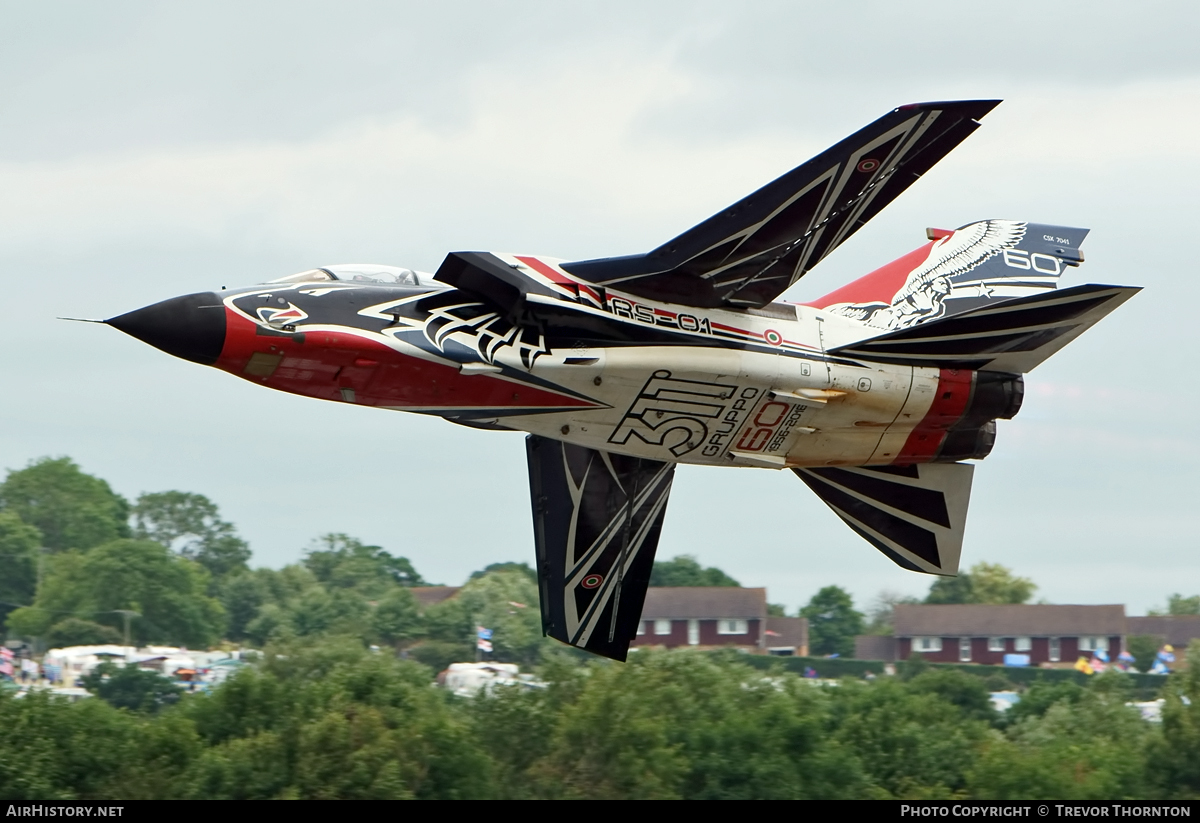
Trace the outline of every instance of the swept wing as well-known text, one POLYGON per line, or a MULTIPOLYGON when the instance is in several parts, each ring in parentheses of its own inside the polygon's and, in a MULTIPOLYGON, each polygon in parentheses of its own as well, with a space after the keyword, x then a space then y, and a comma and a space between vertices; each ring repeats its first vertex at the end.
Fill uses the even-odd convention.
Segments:
POLYGON ((651 299, 692 306, 740 308, 765 306, 808 271, 919 178, 978 127, 978 120, 996 106, 999 100, 914 104, 896 109, 807 162, 647 254, 565 263, 562 268, 584 281, 651 299))

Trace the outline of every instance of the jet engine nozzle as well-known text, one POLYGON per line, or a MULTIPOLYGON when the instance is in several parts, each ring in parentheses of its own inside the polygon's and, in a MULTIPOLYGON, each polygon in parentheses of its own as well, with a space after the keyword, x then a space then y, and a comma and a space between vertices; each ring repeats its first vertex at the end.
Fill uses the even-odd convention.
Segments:
POLYGON ((983 459, 989 455, 994 445, 996 436, 996 423, 993 419, 978 427, 949 430, 934 462, 949 463, 971 459, 983 459))
POLYGON ((965 417, 976 419, 1012 419, 1020 411, 1024 394, 1024 376, 982 371, 977 373, 971 406, 965 417))
POLYGON ((966 410, 958 422, 948 430, 934 462, 949 463, 964 460, 985 458, 994 446, 996 434, 996 419, 1011 419, 1017 414, 1023 401, 1024 383, 1022 376, 1001 373, 980 371, 975 374, 972 393, 966 410))
POLYGON ((172 355, 204 365, 213 365, 218 360, 224 345, 226 333, 225 307, 219 296, 213 292, 204 292, 169 299, 104 321, 108 325, 172 355))

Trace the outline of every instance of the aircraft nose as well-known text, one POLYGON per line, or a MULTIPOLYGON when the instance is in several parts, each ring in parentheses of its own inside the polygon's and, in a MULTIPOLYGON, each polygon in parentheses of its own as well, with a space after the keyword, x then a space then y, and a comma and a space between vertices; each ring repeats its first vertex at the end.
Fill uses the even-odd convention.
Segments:
POLYGON ((215 292, 204 292, 169 299, 104 321, 108 325, 172 355, 205 365, 213 365, 220 356, 226 336, 226 317, 223 302, 215 292))

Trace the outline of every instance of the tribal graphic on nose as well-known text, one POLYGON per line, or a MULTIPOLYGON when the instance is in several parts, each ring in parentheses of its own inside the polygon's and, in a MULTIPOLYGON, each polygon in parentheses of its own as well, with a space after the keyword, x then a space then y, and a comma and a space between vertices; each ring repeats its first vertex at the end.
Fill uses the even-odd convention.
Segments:
POLYGON ((264 306, 257 309, 255 314, 265 323, 275 326, 280 326, 300 322, 308 317, 307 313, 292 303, 287 301, 285 306, 264 306))
POLYGON ((440 307, 431 307, 425 326, 426 338, 441 351, 446 351, 447 341, 454 341, 475 351, 485 362, 492 363, 498 351, 509 346, 516 349, 525 368, 531 368, 538 357, 549 352, 543 334, 534 326, 516 326, 499 313, 478 302, 466 302, 440 307))

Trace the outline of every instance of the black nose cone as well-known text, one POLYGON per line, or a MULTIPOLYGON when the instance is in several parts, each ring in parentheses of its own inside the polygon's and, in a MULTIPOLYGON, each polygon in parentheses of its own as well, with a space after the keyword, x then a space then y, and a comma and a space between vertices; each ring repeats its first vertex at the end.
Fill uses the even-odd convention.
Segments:
POLYGON ((204 365, 213 365, 220 356, 226 336, 226 323, 225 308, 219 296, 211 291, 174 298, 106 320, 107 324, 165 352, 204 365))

